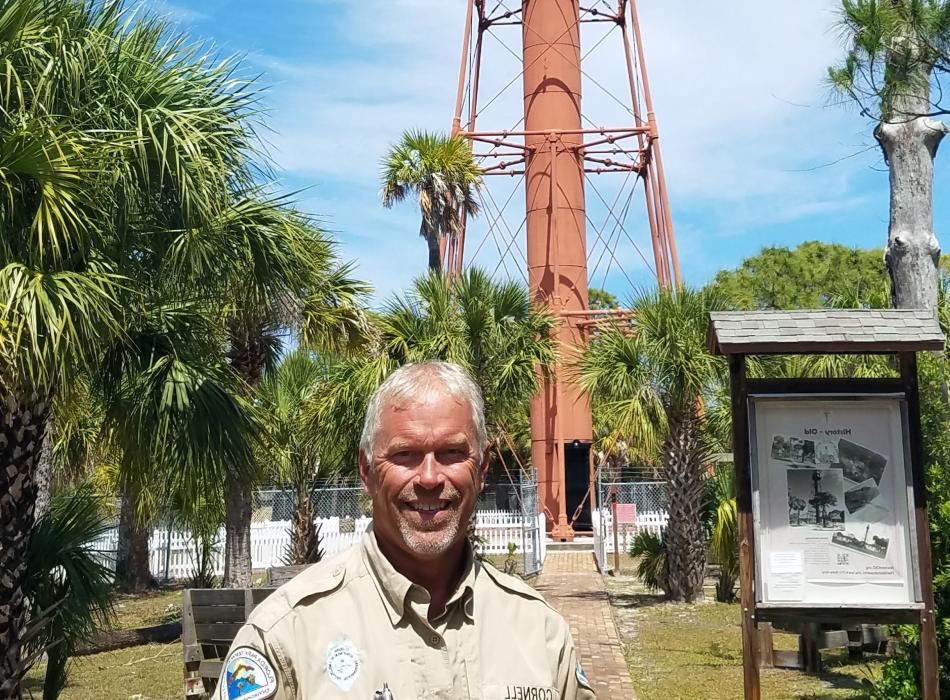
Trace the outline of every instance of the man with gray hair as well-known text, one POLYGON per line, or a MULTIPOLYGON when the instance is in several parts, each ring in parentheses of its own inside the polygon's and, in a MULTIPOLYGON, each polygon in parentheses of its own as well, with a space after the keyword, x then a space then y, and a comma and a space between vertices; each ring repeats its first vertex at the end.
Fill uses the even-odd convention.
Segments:
POLYGON ((479 388, 461 366, 434 361, 400 367, 383 382, 368 404, 358 456, 361 481, 372 499, 373 525, 356 548, 308 568, 258 606, 238 634, 222 670, 218 688, 220 700, 330 700, 347 697, 359 700, 414 700, 418 698, 462 700, 593 700, 594 694, 578 660, 567 623, 529 585, 476 560, 466 534, 489 465, 483 401, 479 388))

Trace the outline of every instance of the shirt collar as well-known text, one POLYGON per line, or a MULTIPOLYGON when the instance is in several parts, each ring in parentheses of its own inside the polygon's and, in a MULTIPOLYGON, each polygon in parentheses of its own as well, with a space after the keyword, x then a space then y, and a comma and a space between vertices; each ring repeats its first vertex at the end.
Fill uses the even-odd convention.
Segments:
MULTIPOLYGON (((364 536, 361 544, 363 560, 378 591, 393 625, 397 625, 405 615, 406 599, 407 595, 414 584, 395 569, 380 549, 371 525, 364 536)), ((474 604, 473 597, 476 578, 480 565, 475 558, 471 543, 465 542, 465 569, 460 583, 447 602, 446 611, 461 600, 463 612, 470 621, 474 620, 474 604)))
POLYGON ((462 578, 458 587, 449 600, 447 604, 446 609, 460 601, 464 613, 470 622, 474 622, 474 593, 476 577, 481 565, 479 561, 474 557, 474 553, 470 542, 466 541, 466 568, 462 578))

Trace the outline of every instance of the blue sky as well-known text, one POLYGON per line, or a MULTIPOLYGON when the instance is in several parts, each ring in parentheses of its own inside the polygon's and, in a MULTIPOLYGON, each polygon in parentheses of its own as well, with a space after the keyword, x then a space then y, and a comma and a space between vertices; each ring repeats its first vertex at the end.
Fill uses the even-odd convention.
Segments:
MULTIPOLYGON (((863 247, 882 246, 886 239, 888 211, 887 174, 867 123, 853 109, 835 105, 823 81, 826 67, 844 52, 834 26, 834 0, 696 2, 692 0, 639 0, 640 16, 684 278, 701 285, 723 267, 733 267, 765 245, 792 245, 815 238, 863 247)), ((300 207, 315 214, 340 242, 342 256, 356 262, 358 275, 374 284, 377 299, 386 298, 423 270, 426 258, 415 209, 409 204, 385 211, 379 203, 378 161, 404 128, 449 129, 453 112, 465 6, 464 0, 175 0, 144 0, 197 37, 210 38, 226 52, 245 53, 248 68, 270 86, 264 101, 269 109, 267 138, 282 188, 300 191, 300 207)), ((625 237, 610 270, 602 263, 591 282, 627 297, 631 286, 647 283, 650 274, 625 237)), ((517 74, 503 44, 518 49, 516 33, 486 42, 483 98, 517 74)), ((620 95, 624 73, 620 42, 611 36, 592 54, 586 70, 620 95)), ((598 87, 585 84, 584 111, 597 125, 624 126, 630 124, 598 87)), ((520 80, 479 117, 482 128, 507 128, 517 122, 520 80)), ((950 216, 945 198, 950 156, 937 158, 935 189, 935 224, 939 238, 950 216)), ((516 280, 522 274, 510 259, 501 267, 493 238, 486 238, 476 263, 516 280)), ((623 228, 647 254, 650 246, 644 218, 634 205, 623 228)), ((517 181, 493 177, 489 185, 500 205, 517 181)), ((607 200, 620 192, 621 182, 607 177, 596 185, 607 200)), ((517 193, 506 218, 513 231, 520 222, 517 193)), ((599 224, 605 215, 589 191, 590 214, 599 224)), ((583 36, 584 48, 594 45, 606 31, 600 28, 583 36)), ((473 230, 470 256, 483 235, 473 230)), ((489 215, 480 223, 487 236, 489 215)))

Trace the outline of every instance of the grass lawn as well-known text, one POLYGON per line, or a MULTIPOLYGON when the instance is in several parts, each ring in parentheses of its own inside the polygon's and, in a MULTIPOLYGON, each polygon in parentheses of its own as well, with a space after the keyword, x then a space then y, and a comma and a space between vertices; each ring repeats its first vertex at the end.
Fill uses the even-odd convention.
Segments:
MULTIPOLYGON (((60 696, 60 700, 125 700, 137 696, 151 700, 179 700, 183 695, 183 664, 181 642, 177 641, 167 644, 153 644, 72 659, 68 684, 60 696)), ((46 664, 41 664, 32 669, 24 685, 24 696, 39 698, 42 694, 42 679, 46 664)))
POLYGON ((131 629, 157 625, 181 619, 182 590, 158 590, 140 594, 123 594, 117 595, 114 604, 116 615, 116 629, 131 629))
MULTIPOLYGON (((742 697, 742 661, 738 606, 711 602, 687 606, 664 603, 660 596, 645 593, 641 585, 632 577, 623 576, 605 579, 621 635, 625 641, 625 655, 639 700, 735 700, 742 697)), ((866 655, 867 663, 850 663, 846 650, 823 650, 826 671, 817 677, 790 670, 764 669, 761 674, 762 694, 766 700, 829 700, 865 698, 862 681, 879 673, 881 657, 866 655)), ((796 649, 796 637, 775 633, 776 648, 796 649)))
MULTIPOLYGON (((139 695, 150 700, 180 700, 183 692, 182 651, 180 640, 167 644, 153 644, 76 658, 71 661, 68 685, 60 696, 60 700, 88 700, 92 698, 123 700, 139 695)), ((115 629, 128 629, 156 625, 181 619, 182 590, 159 590, 135 595, 119 594, 115 600, 115 629)), ((45 664, 39 664, 30 671, 24 686, 24 697, 41 697, 45 664)))
MULTIPOLYGON (((632 576, 626 575, 630 561, 622 561, 623 576, 605 578, 621 634, 625 641, 625 654, 639 700, 735 700, 742 697, 741 653, 738 606, 713 603, 677 607, 663 602, 660 596, 647 594, 632 576)), ((179 700, 182 692, 182 653, 180 640, 169 644, 154 644, 73 659, 69 683, 60 700, 84 700, 95 698, 122 700, 138 697, 149 700, 179 700)), ((831 700, 863 698, 862 680, 879 672, 880 658, 870 657, 867 664, 850 664, 845 650, 825 650, 826 672, 815 678, 795 671, 767 670, 762 672, 763 697, 767 700, 831 700)), ((181 591, 161 591, 138 596, 121 596, 117 601, 117 627, 127 628, 158 624, 174 618, 181 599, 181 591)), ((25 697, 40 697, 44 664, 34 668, 25 683, 25 697)), ((776 647, 794 649, 795 639, 790 635, 775 634, 776 647)), ((492 561, 501 567, 503 555, 492 561)))

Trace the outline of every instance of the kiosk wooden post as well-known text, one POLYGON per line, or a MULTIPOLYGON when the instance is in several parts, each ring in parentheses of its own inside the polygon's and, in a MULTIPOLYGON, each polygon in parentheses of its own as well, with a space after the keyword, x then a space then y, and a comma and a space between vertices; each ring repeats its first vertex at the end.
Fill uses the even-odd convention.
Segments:
POLYGON ((748 412, 746 401, 745 355, 737 354, 729 357, 733 428, 733 459, 736 476, 739 548, 741 624, 743 663, 744 697, 748 700, 757 700, 761 697, 760 688, 758 651, 759 645, 755 619, 755 604, 753 583, 755 564, 752 505, 751 477, 748 464, 749 448, 748 412))
MULTIPOLYGON (((709 334, 710 351, 727 357, 730 367, 733 446, 738 509, 744 700, 760 700, 760 623, 791 622, 815 630, 820 622, 915 623, 921 627, 921 700, 939 700, 938 675, 931 558, 917 374, 916 352, 944 349, 944 337, 931 311, 923 310, 822 310, 816 311, 712 313, 709 334), (880 412, 882 404, 899 417, 902 458, 891 457, 892 466, 913 497, 893 513, 905 512, 906 522, 895 523, 895 532, 904 533, 906 566, 902 586, 907 602, 895 602, 864 591, 858 602, 843 601, 836 605, 806 597, 766 599, 762 578, 768 552, 756 550, 762 539, 764 498, 759 491, 762 464, 752 407, 761 401, 805 407, 833 407, 859 415, 865 405, 880 412), (746 356, 770 354, 887 354, 895 356, 901 377, 892 379, 748 379, 746 356)), ((887 539, 871 543, 851 537, 824 512, 819 523, 817 506, 812 529, 842 530, 829 540, 844 547, 844 561, 849 563, 847 546, 868 558, 868 551, 883 562, 893 555, 894 545, 887 539)), ((793 467, 788 470, 788 494, 792 494, 793 472, 802 471, 793 467)), ((833 478, 815 476, 815 498, 817 504, 819 482, 833 478)), ((785 528, 801 525, 786 513, 785 528)), ((819 460, 813 455, 811 466, 817 475, 819 460)), ((797 554, 804 582, 803 554, 797 554)), ((882 474, 877 473, 877 486, 883 489, 882 474)), ((840 512, 844 519, 847 498, 840 512)))
POLYGON ((939 695, 938 679, 939 675, 936 634, 930 537, 923 466, 924 462, 922 434, 920 419, 918 379, 916 354, 912 352, 899 353, 900 374, 909 407, 908 416, 912 462, 917 467, 913 469, 914 519, 916 528, 918 556, 920 564, 922 596, 926 606, 921 612, 920 623, 921 628, 920 649, 923 696, 925 700, 937 699, 939 695))

